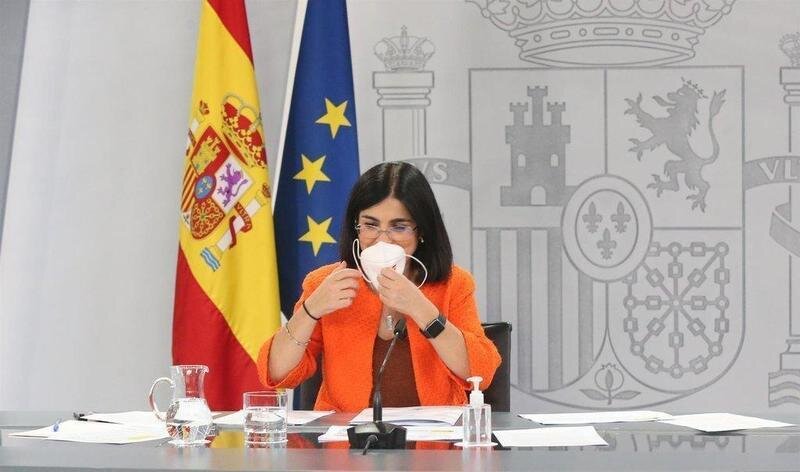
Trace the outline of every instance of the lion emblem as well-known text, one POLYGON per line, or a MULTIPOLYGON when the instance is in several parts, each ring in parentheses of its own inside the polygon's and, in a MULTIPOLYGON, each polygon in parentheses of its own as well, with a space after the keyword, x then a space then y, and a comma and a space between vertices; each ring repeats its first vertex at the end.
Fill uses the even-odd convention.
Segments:
POLYGON ((634 138, 628 140, 635 145, 628 150, 636 153, 637 159, 641 160, 643 153, 665 145, 670 152, 680 159, 665 162, 663 173, 667 180, 656 174, 652 174, 654 181, 646 187, 656 189, 656 193, 659 198, 664 190, 679 191, 678 174, 684 174, 685 187, 696 192, 685 197, 692 202, 691 209, 699 208, 704 212, 706 205, 706 196, 711 185, 701 176, 704 167, 715 162, 719 156, 720 148, 713 126, 714 119, 720 111, 724 103, 726 90, 714 93, 709 106, 708 127, 713 148, 710 157, 702 157, 695 152, 689 140, 692 133, 699 123, 697 116, 698 104, 701 99, 708 99, 700 88, 690 81, 683 80, 683 85, 676 91, 667 93, 667 99, 655 95, 652 100, 667 111, 667 116, 655 117, 642 108, 642 95, 638 94, 637 100, 625 99, 629 106, 625 113, 635 115, 638 124, 650 132, 651 136, 644 141, 634 138))

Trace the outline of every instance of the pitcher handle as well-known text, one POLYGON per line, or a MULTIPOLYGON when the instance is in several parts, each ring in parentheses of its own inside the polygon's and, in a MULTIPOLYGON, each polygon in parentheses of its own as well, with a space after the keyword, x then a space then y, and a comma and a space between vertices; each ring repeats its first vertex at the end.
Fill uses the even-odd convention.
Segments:
POLYGON ((148 397, 150 406, 154 414, 158 419, 162 421, 166 421, 165 415, 158 409, 154 396, 155 388, 160 382, 165 381, 169 383, 170 387, 174 389, 174 383, 171 378, 166 377, 162 377, 155 380, 151 386, 148 397))

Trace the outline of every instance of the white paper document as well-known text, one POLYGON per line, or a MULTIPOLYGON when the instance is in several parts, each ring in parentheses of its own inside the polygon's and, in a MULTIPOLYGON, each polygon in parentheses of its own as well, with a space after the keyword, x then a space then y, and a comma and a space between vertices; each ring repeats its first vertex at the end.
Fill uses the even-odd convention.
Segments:
POLYGON ((654 411, 607 411, 603 412, 588 412, 553 414, 519 414, 520 417, 542 424, 554 425, 589 424, 623 422, 642 422, 669 419, 673 416, 662 412, 654 411))
POLYGON ((758 418, 727 413, 705 413, 703 414, 698 414, 675 416, 671 419, 661 421, 661 422, 674 425, 687 427, 706 432, 718 432, 760 428, 796 426, 792 424, 758 418))
POLYGON ((287 422, 290 424, 293 425, 303 425, 311 422, 317 419, 328 415, 334 413, 334 410, 324 411, 296 410, 289 411, 287 422))
POLYGON ((54 434, 54 430, 52 425, 49 426, 33 430, 11 433, 8 435, 13 437, 36 438, 40 438, 45 439, 54 434))
POLYGON ((492 431, 503 447, 563 447, 599 445, 604 446, 608 445, 592 426, 579 426, 575 427, 548 427, 531 429, 492 431))
POLYGON ((158 426, 147 426, 127 425, 89 421, 71 421, 60 422, 57 426, 50 426, 35 430, 16 433, 12 433, 11 436, 20 437, 31 437, 52 440, 91 443, 124 444, 170 438, 163 423, 158 426))
MULTIPOLYGON (((406 441, 460 441, 463 437, 463 428, 460 426, 437 426, 429 425, 427 426, 420 425, 416 426, 406 426, 406 441)), ((348 441, 347 430, 350 426, 331 426, 326 432, 317 438, 318 442, 329 442, 348 441)))
MULTIPOLYGON (((333 413, 334 410, 326 411, 291 410, 288 414, 287 422, 291 425, 303 425, 322 417, 333 413)), ((244 416, 243 410, 215 418, 213 419, 214 423, 220 426, 243 426, 244 416)), ((219 413, 214 413, 215 415, 219 413)))
MULTIPOLYGON (((461 416, 463 407, 459 406, 420 406, 416 407, 387 407, 383 408, 382 421, 402 425, 415 425, 434 424, 438 423, 442 424, 455 425, 461 416)), ((371 422, 373 419, 373 412, 371 407, 363 410, 355 417, 351 420, 350 424, 357 424, 371 422)))

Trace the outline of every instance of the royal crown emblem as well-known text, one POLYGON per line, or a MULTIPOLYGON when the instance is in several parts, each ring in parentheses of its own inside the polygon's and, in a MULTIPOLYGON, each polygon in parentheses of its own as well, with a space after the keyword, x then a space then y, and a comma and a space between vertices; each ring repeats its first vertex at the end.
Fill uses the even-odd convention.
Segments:
POLYGON ((508 32, 520 49, 520 59, 548 66, 574 66, 623 65, 651 66, 682 61, 694 57, 694 48, 705 31, 730 12, 735 0, 466 0, 480 7, 481 14, 499 28, 508 32))
POLYGON ((248 105, 235 95, 228 95, 223 99, 222 116, 222 132, 229 139, 236 149, 241 154, 241 158, 250 166, 266 167, 266 153, 264 147, 264 141, 260 130, 261 124, 261 117, 257 110, 248 105))
POLYGON ((375 45, 374 51, 377 57, 383 61, 387 71, 419 71, 423 70, 427 61, 435 53, 435 46, 426 38, 422 38, 408 35, 407 29, 404 25, 401 30, 401 35, 383 39, 375 45))
POLYGON ((787 34, 782 37, 779 43, 781 49, 791 61, 793 67, 800 67, 800 33, 795 33, 793 34, 787 34))

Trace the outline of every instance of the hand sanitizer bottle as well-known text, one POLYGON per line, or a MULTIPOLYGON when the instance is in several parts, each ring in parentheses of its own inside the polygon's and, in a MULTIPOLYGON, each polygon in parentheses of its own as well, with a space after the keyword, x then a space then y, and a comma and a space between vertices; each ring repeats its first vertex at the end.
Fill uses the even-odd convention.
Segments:
POLYGON ((479 388, 482 378, 477 375, 466 380, 474 385, 473 386, 469 396, 469 404, 465 406, 462 418, 463 424, 463 447, 492 446, 491 409, 492 406, 484 403, 484 396, 479 388))

